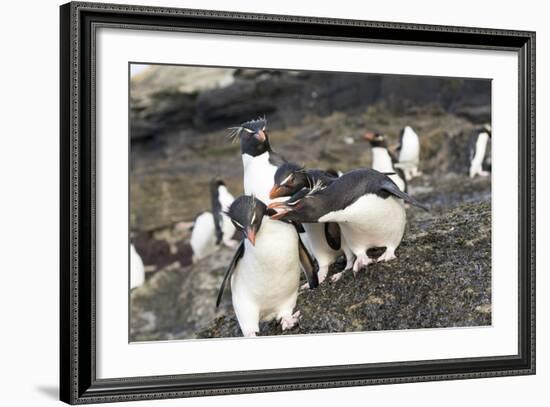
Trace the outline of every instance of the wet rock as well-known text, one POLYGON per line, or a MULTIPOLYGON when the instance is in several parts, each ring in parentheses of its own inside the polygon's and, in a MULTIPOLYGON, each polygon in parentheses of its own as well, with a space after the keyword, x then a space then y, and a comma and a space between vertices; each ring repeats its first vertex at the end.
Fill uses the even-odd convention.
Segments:
POLYGON ((215 318, 229 311, 230 304, 224 303, 217 311, 215 307, 216 297, 224 272, 232 257, 233 252, 226 248, 222 248, 211 256, 191 266, 183 267, 176 262, 157 272, 141 286, 134 289, 130 295, 130 341, 166 340, 180 338, 195 338, 197 333, 213 322, 215 318))

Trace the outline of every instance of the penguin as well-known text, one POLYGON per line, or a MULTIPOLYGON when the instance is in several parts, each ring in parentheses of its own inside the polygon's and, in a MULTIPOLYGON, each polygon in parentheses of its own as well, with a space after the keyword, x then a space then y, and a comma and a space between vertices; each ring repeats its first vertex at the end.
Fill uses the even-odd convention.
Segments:
POLYGON ((490 124, 485 124, 484 126, 476 128, 472 133, 469 144, 469 175, 471 179, 478 175, 484 177, 489 176, 491 168, 490 154, 486 155, 487 146, 490 142, 492 133, 490 124))
POLYGON ((201 212, 195 219, 191 231, 190 245, 193 253, 192 258, 193 263, 211 255, 219 248, 222 243, 228 247, 233 248, 237 245, 232 239, 235 232, 235 227, 229 218, 223 212, 228 210, 234 198, 228 190, 223 181, 218 179, 213 179, 210 183, 211 212, 207 211, 201 212))
POLYGON ((419 137, 415 131, 409 126, 405 126, 401 131, 399 136, 400 140, 399 146, 396 148, 399 152, 399 162, 394 166, 402 169, 404 173, 406 182, 423 174, 418 170, 420 149, 419 137))
MULTIPOLYGON (((303 240, 313 256, 317 261, 319 269, 318 278, 320 284, 324 281, 328 273, 330 265, 334 263, 341 254, 345 254, 347 263, 345 269, 351 269, 353 262, 353 255, 345 243, 341 239, 340 229, 337 223, 304 223, 303 225, 307 238, 303 240)), ((270 199, 292 196, 299 191, 305 188, 312 188, 316 185, 329 185, 338 177, 337 173, 315 169, 307 170, 297 164, 291 163, 286 163, 279 167, 275 174, 274 181, 274 185, 270 193, 270 199)))
POLYGON ((225 215, 234 199, 233 195, 228 190, 223 180, 215 178, 210 182, 211 202, 211 207, 214 220, 216 239, 216 245, 222 243, 228 247, 233 248, 237 245, 233 238, 235 231, 234 226, 230 219, 225 215))
POLYGON ((373 169, 383 173, 395 172, 395 174, 389 176, 403 192, 407 192, 407 184, 404 172, 401 168, 395 167, 398 162, 398 160, 394 153, 388 149, 387 142, 385 135, 375 132, 366 132, 363 137, 366 140, 370 142, 372 154, 372 167, 373 169))
POLYGON ((191 228, 190 244, 192 251, 192 263, 196 263, 198 261, 211 255, 218 249, 218 245, 216 243, 216 228, 213 214, 208 210, 197 215, 191 228))
POLYGON ((244 336, 255 336, 259 331, 259 321, 279 320, 283 331, 295 326, 300 316, 300 311, 294 311, 299 289, 301 265, 311 288, 318 286, 317 273, 313 261, 298 237, 297 229, 293 224, 271 219, 275 211, 268 209, 264 203, 252 196, 244 196, 237 198, 231 205, 227 213, 236 228, 243 232, 244 238, 241 242, 224 276, 215 306, 219 306, 227 280, 231 280, 232 302, 239 325, 244 336))
POLYGON ((130 289, 132 289, 142 285, 145 280, 145 268, 143 262, 141 258, 137 252, 133 244, 130 244, 130 289))
POLYGON ((402 190, 387 176, 375 170, 364 168, 347 172, 328 186, 318 186, 305 193, 302 190, 285 202, 275 202, 269 205, 269 209, 275 209, 278 213, 270 217, 274 219, 292 220, 298 222, 335 222, 339 224, 344 239, 356 257, 353 267, 355 273, 374 261, 368 250, 375 248, 386 248, 376 261, 388 261, 395 258, 395 251, 399 246, 405 230, 406 214, 403 201, 426 210, 427 208, 402 190))
POLYGON ((272 150, 266 130, 267 124, 265 117, 246 122, 237 127, 233 128, 232 137, 239 137, 240 141, 243 166, 243 175, 244 193, 247 195, 253 195, 262 202, 269 203, 269 193, 273 184, 274 175, 278 167, 287 161, 284 158, 272 150))

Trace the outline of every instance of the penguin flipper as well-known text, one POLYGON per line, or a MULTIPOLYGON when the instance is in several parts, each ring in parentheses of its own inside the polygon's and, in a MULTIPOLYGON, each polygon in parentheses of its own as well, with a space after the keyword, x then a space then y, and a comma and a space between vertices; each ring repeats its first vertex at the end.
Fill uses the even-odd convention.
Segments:
POLYGON ((319 284, 316 264, 309 253, 302 241, 298 237, 299 247, 299 256, 300 262, 310 289, 316 288, 319 284))
POLYGON ((324 231, 326 240, 330 248, 334 250, 340 250, 341 246, 341 234, 340 229, 338 224, 330 222, 325 224, 324 231))
POLYGON ((218 294, 216 302, 216 308, 218 308, 221 301, 226 284, 229 278, 232 274, 237 265, 239 260, 241 259, 244 254, 245 249, 244 238, 239 244, 235 253, 226 271, 221 284, 218 294))
POLYGON ((429 211, 428 207, 422 204, 412 197, 406 193, 400 190, 395 183, 388 179, 381 184, 380 188, 393 195, 413 205, 425 210, 425 211, 429 211))
POLYGON ((220 244, 223 238, 223 233, 222 228, 223 220, 221 212, 217 211, 216 210, 213 214, 214 221, 215 227, 216 245, 220 244))

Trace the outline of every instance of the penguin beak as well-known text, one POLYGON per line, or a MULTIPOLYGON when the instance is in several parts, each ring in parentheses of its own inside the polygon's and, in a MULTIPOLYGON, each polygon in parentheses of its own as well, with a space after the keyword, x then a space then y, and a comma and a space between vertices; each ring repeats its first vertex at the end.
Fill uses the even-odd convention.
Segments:
POLYGON ((270 192, 269 197, 271 199, 275 199, 284 196, 285 192, 285 188, 277 184, 275 184, 272 188, 270 192))
POLYGON ((266 136, 264 131, 262 130, 260 130, 254 134, 254 136, 258 141, 262 142, 262 143, 266 141, 266 136))
POLYGON ((251 228, 247 228, 246 231, 246 236, 247 238, 254 247, 255 245, 256 231, 253 227, 251 228))
POLYGON ((363 136, 363 137, 366 141, 370 141, 374 140, 375 136, 375 133, 371 132, 366 132, 363 136))
POLYGON ((274 202, 270 204, 269 204, 268 208, 276 211, 277 212, 269 217, 274 220, 278 220, 282 218, 288 213, 291 211, 291 210, 285 202, 274 202))

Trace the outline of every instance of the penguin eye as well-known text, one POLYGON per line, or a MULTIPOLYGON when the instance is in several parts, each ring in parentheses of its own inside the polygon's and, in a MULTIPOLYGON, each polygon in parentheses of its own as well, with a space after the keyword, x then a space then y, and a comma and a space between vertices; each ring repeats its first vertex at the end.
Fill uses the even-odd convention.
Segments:
POLYGON ((294 178, 293 174, 290 174, 282 181, 280 185, 283 186, 288 184, 292 185, 294 178))

